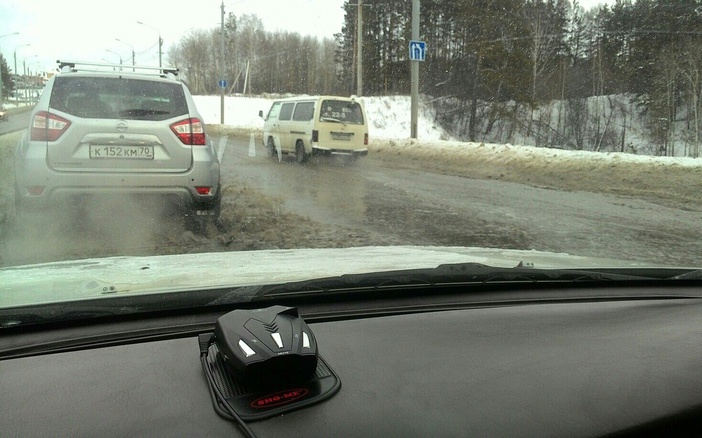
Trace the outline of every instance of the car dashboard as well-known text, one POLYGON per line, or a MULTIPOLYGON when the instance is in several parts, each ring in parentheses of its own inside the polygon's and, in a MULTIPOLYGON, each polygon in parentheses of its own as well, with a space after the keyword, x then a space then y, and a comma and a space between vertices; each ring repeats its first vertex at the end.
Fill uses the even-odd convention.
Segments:
MULTIPOLYGON (((408 436, 634 436, 650 432, 683 435, 702 430, 702 305, 697 287, 678 288, 672 297, 667 291, 633 287, 626 290, 599 287, 593 295, 586 289, 531 290, 523 294, 511 293, 454 294, 349 303, 303 304, 298 307, 317 340, 320 355, 341 380, 341 389, 325 401, 247 424, 256 437, 408 436)), ((2 336, 0 363, 0 424, 3 436, 241 436, 238 424, 216 414, 200 360, 198 335, 211 333, 215 319, 231 309, 220 308, 197 312, 94 322, 21 331, 16 329, 2 336)))

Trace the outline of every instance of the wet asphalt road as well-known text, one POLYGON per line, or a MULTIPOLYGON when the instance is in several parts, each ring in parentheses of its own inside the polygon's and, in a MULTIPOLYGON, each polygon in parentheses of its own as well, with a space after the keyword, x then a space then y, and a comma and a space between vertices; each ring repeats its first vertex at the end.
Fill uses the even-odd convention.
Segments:
MULTIPOLYGON (((700 212, 676 209, 637 199, 583 192, 565 192, 494 180, 478 180, 414 170, 388 168, 370 155, 350 164, 342 159, 314 158, 304 165, 296 164, 291 156, 280 161, 266 157, 264 147, 258 143, 252 148, 250 139, 227 138, 222 161, 223 184, 236 184, 237 178, 268 196, 282 198, 286 209, 325 225, 336 225, 372 231, 408 244, 427 245, 451 245, 527 249, 648 262, 657 265, 667 264, 691 266, 702 264, 702 221, 700 212)), ((224 145, 220 138, 215 138, 215 144, 224 145)))
MULTIPOLYGON (((338 159, 315 158, 305 165, 297 165, 292 158, 281 161, 267 157, 261 144, 251 147, 249 138, 213 138, 222 153, 222 179, 226 195, 228 186, 244 184, 268 198, 280 199, 281 209, 299 216, 280 215, 280 211, 258 209, 253 215, 271 215, 272 221, 256 219, 265 228, 257 234, 232 222, 205 238, 183 235, 179 225, 142 212, 142 206, 115 204, 89 210, 91 220, 57 222, 52 215, 33 218, 42 224, 0 221, 0 266, 115 255, 141 255, 212 251, 304 247, 332 247, 397 244, 481 247, 535 250, 642 262, 653 265, 702 266, 702 215, 699 211, 678 209, 639 199, 585 192, 567 192, 496 180, 473 179, 386 165, 372 154, 353 163, 338 159), (306 218, 313 220, 288 227, 289 220, 302 221, 306 218)), ((245 205, 259 205, 260 196, 256 195, 243 202, 231 202, 228 208, 252 208, 245 205)))
POLYGON ((26 129, 28 128, 31 111, 27 110, 23 110, 23 111, 15 113, 9 114, 8 119, 0 122, 0 135, 6 134, 26 129))

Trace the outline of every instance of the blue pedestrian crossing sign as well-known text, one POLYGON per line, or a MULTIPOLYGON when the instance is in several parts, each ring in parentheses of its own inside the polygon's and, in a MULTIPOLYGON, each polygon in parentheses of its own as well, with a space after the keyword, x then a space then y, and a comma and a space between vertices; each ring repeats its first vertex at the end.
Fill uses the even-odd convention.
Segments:
POLYGON ((426 53, 426 43, 423 41, 417 41, 411 40, 409 45, 410 59, 412 61, 425 61, 426 53))

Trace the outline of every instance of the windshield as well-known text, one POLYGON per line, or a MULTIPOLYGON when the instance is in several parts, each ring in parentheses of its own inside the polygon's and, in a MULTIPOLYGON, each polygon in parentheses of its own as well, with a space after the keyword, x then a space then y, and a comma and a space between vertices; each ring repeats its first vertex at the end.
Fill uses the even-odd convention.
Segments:
MULTIPOLYGON (((653 0, 599 1, 542 0, 444 1, 253 0, 196 3, 120 1, 107 15, 100 2, 7 0, 0 3, 1 118, 0 125, 0 311, 32 305, 93 301, 139 296, 144 308, 186 291, 201 304, 215 302, 218 288, 244 303, 258 296, 252 289, 343 276, 435 268, 451 264, 512 268, 536 282, 556 276, 529 277, 528 269, 573 269, 676 268, 673 276, 702 267, 702 157, 702 2, 653 0)), ((578 272, 561 278, 603 278, 578 272)), ((618 281, 630 274, 618 270, 618 281)))

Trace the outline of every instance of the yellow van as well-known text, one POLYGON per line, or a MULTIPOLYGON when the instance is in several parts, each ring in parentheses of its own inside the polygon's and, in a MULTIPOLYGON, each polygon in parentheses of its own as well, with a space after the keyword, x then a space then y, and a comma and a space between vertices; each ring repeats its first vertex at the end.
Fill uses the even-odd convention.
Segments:
MULTIPOLYGON (((353 97, 325 96, 312 96, 281 99, 274 101, 264 120, 263 135, 263 142, 267 149, 269 156, 278 156, 284 154, 294 154, 297 162, 304 163, 310 155, 338 155, 352 157, 365 156, 368 152, 368 122, 362 102, 358 99, 353 97)), ((263 118, 265 114, 261 110, 258 115, 263 118)))

